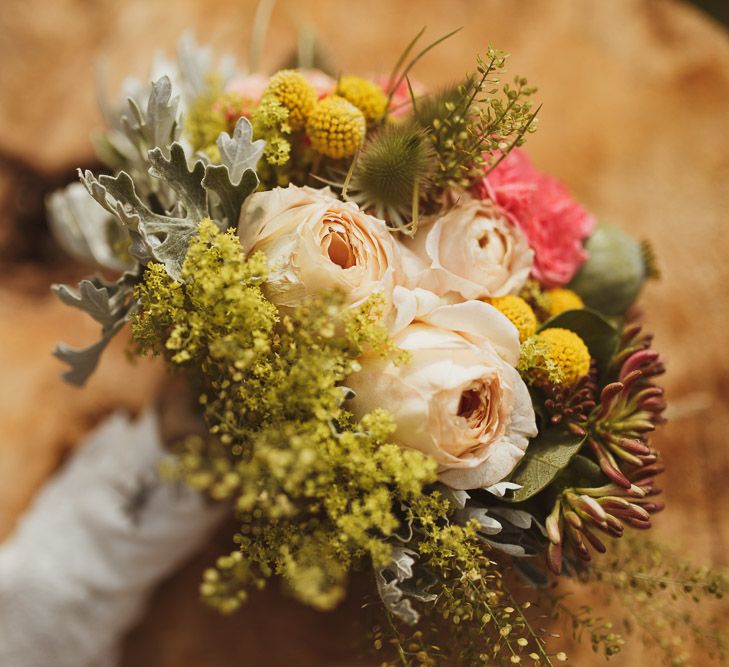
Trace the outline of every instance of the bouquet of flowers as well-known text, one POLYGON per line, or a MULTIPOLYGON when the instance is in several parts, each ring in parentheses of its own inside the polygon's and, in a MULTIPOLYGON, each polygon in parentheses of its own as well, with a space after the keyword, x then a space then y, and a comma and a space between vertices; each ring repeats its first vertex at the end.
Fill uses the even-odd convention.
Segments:
MULTIPOLYGON (((463 79, 438 91, 427 91, 411 78, 411 68, 443 39, 420 49, 418 34, 387 78, 328 73, 305 61, 269 75, 241 72, 184 39, 176 62, 158 61, 150 87, 128 81, 122 105, 106 104, 108 129, 96 142, 109 174, 80 173, 80 182, 52 196, 48 203, 54 232, 71 253, 121 274, 114 282, 99 277, 54 289, 63 301, 86 312, 101 325, 101 340, 83 350, 60 345, 55 354, 69 366, 65 379, 80 386, 93 371, 108 340, 130 323, 135 355, 160 355, 192 392, 201 426, 175 439, 159 474, 232 506, 238 524, 230 550, 203 574, 201 597, 225 614, 233 612, 274 577, 299 601, 325 611, 342 601, 352 571, 371 571, 373 596, 367 602, 371 641, 384 664, 552 664, 567 659, 543 628, 546 617, 565 616, 577 634, 587 633, 596 650, 613 656, 623 643, 618 630, 583 607, 571 608, 552 585, 561 575, 608 587, 666 651, 670 664, 684 664, 681 650, 665 640, 681 621, 657 595, 666 588, 719 597, 728 580, 716 572, 673 565, 664 549, 641 537, 662 505, 655 480, 664 466, 650 439, 667 405, 657 380, 665 368, 633 305, 644 281, 658 275, 649 243, 634 242, 617 228, 599 224, 558 181, 536 169, 521 147, 537 126, 536 90, 521 75, 503 82, 506 55, 490 47, 463 79)), ((724 644, 697 621, 697 635, 719 654, 724 644)))

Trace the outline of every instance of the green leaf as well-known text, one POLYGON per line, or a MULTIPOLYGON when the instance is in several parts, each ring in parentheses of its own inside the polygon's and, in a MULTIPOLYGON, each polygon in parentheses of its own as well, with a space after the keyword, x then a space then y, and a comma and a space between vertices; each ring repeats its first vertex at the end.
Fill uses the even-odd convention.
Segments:
POLYGON ((596 312, 588 309, 566 311, 550 319, 541 326, 540 331, 550 328, 563 328, 574 332, 584 341, 597 365, 599 378, 603 377, 615 352, 619 338, 617 330, 606 319, 596 312))
POLYGON ((512 475, 509 481, 522 485, 521 489, 514 491, 511 498, 505 499, 511 502, 521 502, 537 494, 549 484, 570 462, 580 449, 585 439, 560 429, 548 428, 541 431, 537 437, 530 441, 524 457, 512 475))
POLYGON ((555 481, 558 485, 564 488, 571 487, 598 487, 606 484, 608 480, 602 472, 599 466, 593 461, 585 456, 578 454, 571 461, 568 466, 561 471, 555 481))

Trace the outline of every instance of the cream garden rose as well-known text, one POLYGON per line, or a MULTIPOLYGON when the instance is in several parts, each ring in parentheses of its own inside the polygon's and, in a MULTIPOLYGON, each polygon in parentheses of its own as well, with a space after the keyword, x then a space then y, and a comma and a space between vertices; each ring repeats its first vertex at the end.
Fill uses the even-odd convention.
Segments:
POLYGON ((535 416, 528 390, 515 368, 519 354, 518 334, 512 324, 493 307, 483 302, 471 301, 453 305, 439 305, 422 290, 411 291, 397 288, 395 296, 399 312, 413 312, 414 320, 393 334, 394 342, 412 355, 409 363, 398 365, 374 356, 366 356, 361 360, 362 370, 349 378, 345 383, 356 392, 351 406, 356 415, 360 416, 378 407, 384 407, 394 415, 397 427, 394 438, 402 446, 418 450, 434 458, 439 465, 439 480, 456 489, 484 488, 504 479, 515 467, 524 454, 530 438, 537 435, 535 416), (430 304, 437 307, 426 313, 430 304))
POLYGON ((450 211, 432 221, 411 240, 407 241, 407 246, 418 259, 411 274, 418 285, 441 295, 454 293, 463 299, 476 299, 500 296, 518 292, 527 280, 532 266, 534 254, 521 230, 504 216, 498 208, 489 202, 477 200, 465 196, 450 211))
POLYGON ((348 304, 360 303, 374 293, 381 292, 389 304, 394 286, 402 282, 405 278, 399 246, 382 221, 361 211, 354 203, 340 201, 327 189, 290 186, 252 194, 242 208, 239 221, 239 236, 245 252, 263 251, 267 257, 270 273, 266 284, 267 296, 279 306, 290 307, 299 305, 304 297, 326 290, 339 289, 347 294, 348 304))

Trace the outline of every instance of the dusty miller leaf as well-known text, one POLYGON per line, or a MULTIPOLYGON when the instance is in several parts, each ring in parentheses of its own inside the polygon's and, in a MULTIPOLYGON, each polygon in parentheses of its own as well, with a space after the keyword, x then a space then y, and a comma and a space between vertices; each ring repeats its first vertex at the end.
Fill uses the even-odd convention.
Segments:
POLYGON ((101 339, 93 344, 84 348, 74 348, 63 343, 58 344, 53 355, 71 367, 63 374, 63 378, 70 383, 79 386, 83 385, 96 367, 103 351, 114 336, 127 322, 134 307, 132 296, 133 285, 139 279, 135 274, 126 273, 115 283, 109 283, 99 278, 81 281, 78 291, 63 285, 55 285, 51 288, 63 302, 84 311, 102 325, 101 339))
POLYGON ((153 176, 164 181, 176 193, 178 205, 182 206, 185 216, 193 218, 199 221, 207 216, 207 208, 206 193, 201 184, 205 171, 203 163, 199 161, 195 162, 192 171, 189 170, 184 149, 181 144, 175 142, 171 146, 167 157, 159 147, 150 150, 149 159, 151 166, 149 172, 153 176))
POLYGON ((219 199, 223 218, 227 227, 237 227, 241 207, 245 199, 257 188, 259 181, 255 172, 250 169, 243 172, 240 182, 235 185, 231 180, 230 173, 226 165, 207 165, 202 184, 206 189, 215 193, 219 199))
POLYGON ((125 324, 126 320, 120 320, 114 328, 103 334, 101 339, 95 343, 85 348, 73 348, 63 343, 59 343, 53 353, 55 357, 69 365, 70 369, 61 374, 64 380, 76 386, 83 386, 97 366, 102 353, 112 338, 125 324))
POLYGON ((238 184, 246 170, 254 170, 263 153, 265 146, 265 141, 261 139, 252 142, 253 130, 247 118, 243 117, 238 120, 232 138, 228 133, 222 132, 217 139, 217 144, 220 154, 222 164, 228 168, 231 183, 238 184))
POLYGON ((129 258, 120 257, 117 248, 129 243, 127 233, 116 217, 103 209, 88 193, 81 183, 73 183, 64 189, 53 192, 46 200, 46 208, 51 231, 66 252, 82 261, 119 271, 131 269, 133 264, 129 258))
POLYGON ((85 312, 102 325, 103 330, 112 328, 120 315, 126 311, 125 300, 129 293, 129 289, 122 289, 118 285, 106 283, 97 277, 93 280, 82 280, 77 291, 65 285, 53 285, 52 289, 60 299, 66 304, 79 309, 85 312))
POLYGON ((584 438, 559 429, 548 428, 541 431, 537 437, 530 441, 524 457, 512 475, 509 481, 519 484, 523 488, 515 490, 511 497, 506 500, 513 502, 521 502, 533 496, 547 486, 578 452, 584 442, 584 438))
POLYGON ((173 279, 178 280, 190 240, 196 232, 200 219, 194 219, 161 215, 153 212, 145 205, 137 195, 131 177, 123 171, 116 177, 103 175, 96 178, 89 170, 80 177, 90 194, 105 208, 116 215, 127 228, 132 238, 130 253, 144 265, 152 258, 164 264, 168 273, 173 279))
POLYGON ((181 132, 181 125, 179 111, 179 97, 172 97, 172 86, 169 77, 165 75, 153 83, 148 98, 145 112, 142 111, 136 101, 132 98, 127 98, 132 117, 122 117, 122 124, 126 134, 131 143, 138 147, 141 156, 145 157, 148 150, 157 147, 161 149, 164 155, 168 156, 169 146, 178 139, 181 132))
POLYGON ((401 546, 393 546, 392 560, 389 565, 375 571, 378 592, 387 609, 395 616, 409 625, 415 625, 419 619, 419 615, 412 605, 412 598, 424 602, 430 602, 436 599, 437 595, 410 587, 402 586, 406 582, 411 582, 414 578, 413 568, 416 563, 415 556, 416 552, 401 546))
POLYGON ((518 558, 535 555, 542 552, 546 548, 545 529, 541 524, 524 506, 520 507, 505 505, 491 493, 475 492, 474 497, 469 499, 464 509, 457 511, 454 515, 456 522, 463 524, 475 519, 479 524, 478 534, 481 540, 498 550, 518 558))
POLYGON ((214 62, 213 53, 210 47, 197 45, 193 32, 187 31, 179 39, 177 47, 177 59, 178 79, 186 100, 188 103, 197 98, 209 89, 212 76, 223 86, 235 72, 235 66, 234 59, 229 55, 225 56, 216 63, 214 62))

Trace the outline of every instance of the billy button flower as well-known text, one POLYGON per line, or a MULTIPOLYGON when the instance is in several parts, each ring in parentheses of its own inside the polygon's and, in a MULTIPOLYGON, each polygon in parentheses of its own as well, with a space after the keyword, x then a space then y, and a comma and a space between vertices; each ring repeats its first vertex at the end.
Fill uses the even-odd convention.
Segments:
POLYGON ((264 101, 267 97, 273 97, 289 112, 287 120, 291 130, 295 132, 304 129, 308 116, 315 107, 317 99, 316 90, 302 74, 296 70, 286 69, 279 71, 271 77, 261 97, 264 101))
POLYGON ((603 472, 614 483, 623 488, 631 487, 630 474, 626 475, 619 466, 620 461, 630 469, 656 465, 657 457, 648 442, 648 435, 659 424, 665 421, 662 414, 666 406, 662 388, 653 383, 653 378, 663 373, 665 369, 658 353, 650 348, 651 336, 643 332, 639 324, 628 325, 623 332, 620 347, 610 367, 618 378, 602 389, 598 406, 590 417, 590 435, 588 442, 603 472))
POLYGON ((519 341, 523 342, 535 334, 537 326, 537 318, 532 309, 526 301, 519 296, 511 295, 507 295, 499 297, 494 297, 489 300, 492 305, 509 319, 515 326, 519 334, 519 341))
POLYGON ((316 104, 309 117, 306 126, 306 131, 311 143, 312 148, 319 153, 333 159, 341 159, 352 157, 362 145, 366 131, 366 124, 365 117, 359 109, 344 98, 337 95, 333 95, 323 99, 316 104))
POLYGON ((383 116, 387 108, 387 97, 381 87, 369 80, 351 75, 339 77, 336 88, 335 94, 345 99, 358 108, 363 114, 368 124, 378 120, 383 116))
POLYGON ((563 288, 556 288, 545 291, 545 295, 550 318, 568 310, 583 309, 585 306, 582 300, 578 294, 571 290, 563 288))
POLYGON ((521 348, 521 355, 517 368, 528 383, 540 387, 551 385, 562 387, 570 387, 576 384, 578 380, 589 373, 591 361, 589 350, 580 337, 570 330, 559 328, 548 328, 524 341, 521 348))

